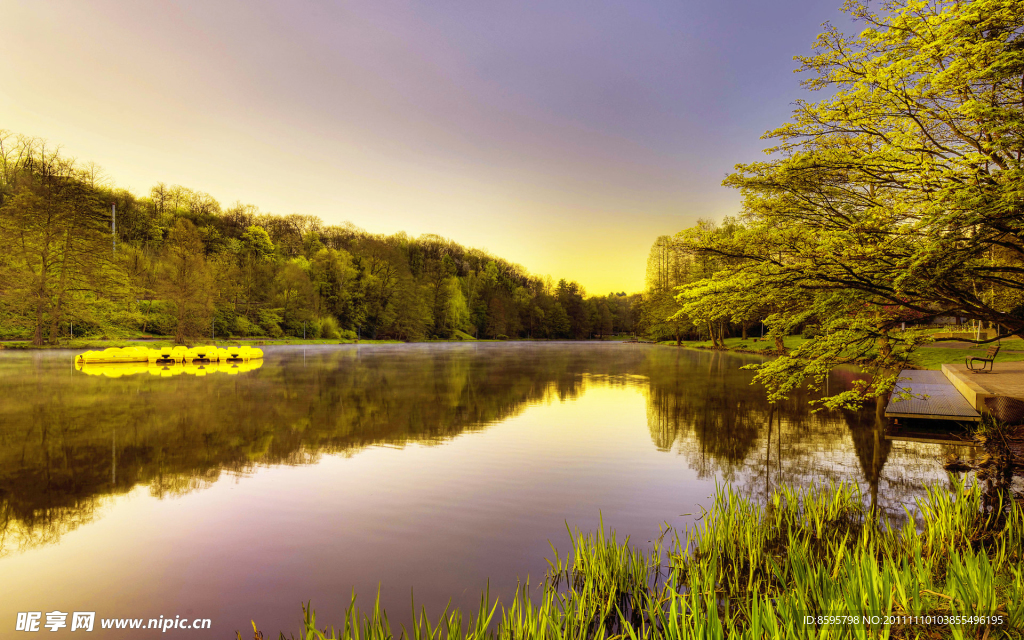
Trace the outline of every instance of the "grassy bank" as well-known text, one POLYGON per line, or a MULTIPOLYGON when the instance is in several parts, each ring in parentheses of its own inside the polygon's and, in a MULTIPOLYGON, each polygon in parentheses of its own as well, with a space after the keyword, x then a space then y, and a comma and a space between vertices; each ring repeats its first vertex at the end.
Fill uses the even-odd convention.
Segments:
MULTIPOLYGON (((133 346, 155 348, 175 345, 173 338, 161 337, 162 338, 108 339, 87 338, 64 340, 57 344, 40 346, 35 346, 29 341, 7 341, 0 343, 0 349, 25 350, 50 349, 103 349, 115 347, 120 348, 133 346)), ((258 346, 275 345, 320 345, 357 344, 393 344, 402 342, 395 340, 373 340, 278 338, 252 338, 250 339, 196 339, 193 344, 200 345, 231 346, 238 345, 258 346)))
MULTIPOLYGON (((967 348, 942 347, 940 342, 934 346, 923 346, 914 352, 909 363, 912 368, 927 369, 940 369, 943 363, 963 363, 966 358, 972 356, 984 356, 989 345, 967 348)), ((726 350, 742 352, 761 353, 772 356, 775 352, 774 341, 734 338, 728 338, 724 340, 726 350)), ((1024 345, 1013 341, 1002 349, 996 358, 996 362, 1024 361, 1024 349, 1024 345)), ((792 351, 809 339, 798 336, 787 336, 784 340, 786 349, 792 351)), ((683 341, 682 346, 691 348, 710 349, 715 348, 711 340, 705 341, 683 341)), ((675 346, 675 341, 661 341, 661 345, 675 346)))
MULTIPOLYGON (((775 354, 775 340, 765 339, 756 339, 752 337, 747 339, 737 338, 726 338, 724 342, 726 350, 757 353, 775 354)), ((681 346, 690 348, 709 349, 716 348, 710 339, 705 341, 683 341, 681 346)), ((800 336, 786 336, 783 341, 787 350, 795 349, 808 340, 800 336)), ((662 345, 677 346, 674 340, 658 342, 662 345)))
MULTIPOLYGON (((972 356, 985 357, 989 345, 984 345, 977 348, 959 348, 925 347, 916 350, 911 358, 911 364, 922 369, 941 369, 941 365, 946 363, 963 364, 966 358, 972 356)), ((1024 351, 1007 351, 1004 347, 995 359, 996 363, 1024 360, 1024 351)))
MULTIPOLYGON (((32 344, 30 340, 8 340, 0 341, 0 349, 26 350, 47 349, 103 349, 111 347, 121 347, 138 346, 155 348, 175 345, 173 338, 165 336, 147 336, 145 337, 113 338, 109 339, 97 338, 85 338, 65 339, 56 344, 37 346, 32 344)), ((361 339, 357 340, 343 338, 335 339, 306 339, 290 337, 276 338, 240 338, 195 339, 194 344, 222 346, 243 345, 257 346, 274 345, 327 345, 350 344, 400 344, 406 341, 388 339, 384 340, 361 339)), ((414 343, 463 342, 505 342, 509 340, 475 338, 463 332, 456 332, 452 338, 446 339, 435 338, 423 340, 408 341, 414 343)), ((626 341, 630 336, 603 337, 600 341, 626 341)), ((519 339, 513 341, 548 342, 547 339, 519 339)))
POLYGON ((342 624, 336 629, 319 628, 313 609, 306 607, 302 640, 346 639, 382 640, 399 637, 420 640, 486 638, 531 640, 545 638, 649 640, 695 638, 1020 638, 1024 622, 1024 506, 984 508, 980 487, 955 484, 953 493, 935 486, 919 504, 920 518, 899 527, 880 522, 866 506, 857 488, 843 485, 805 491, 780 489, 762 506, 725 489, 717 493, 714 505, 695 527, 681 532, 667 531, 659 545, 645 552, 616 540, 614 532, 572 533, 572 549, 566 557, 554 556, 540 594, 520 588, 510 603, 491 604, 485 594, 476 613, 447 612, 432 621, 423 611, 409 628, 392 629, 378 601, 365 615, 356 608, 354 599, 342 624), (960 616, 955 624, 884 620, 886 616, 960 616), (815 616, 865 616, 880 616, 877 622, 821 624, 815 616))

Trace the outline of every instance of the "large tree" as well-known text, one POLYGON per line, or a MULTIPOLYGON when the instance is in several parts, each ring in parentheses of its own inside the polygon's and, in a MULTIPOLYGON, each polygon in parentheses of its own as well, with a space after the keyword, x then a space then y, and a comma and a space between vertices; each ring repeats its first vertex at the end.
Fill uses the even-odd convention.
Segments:
POLYGON ((822 335, 791 355, 764 365, 758 375, 778 397, 808 379, 820 381, 833 365, 845 362, 866 363, 876 375, 872 381, 825 403, 846 406, 890 390, 895 376, 881 373, 898 368, 923 336, 900 329, 907 318, 952 315, 994 323, 1013 333, 1024 336, 1024 191, 1022 187, 1024 76, 1024 12, 1018 0, 941 1, 894 0, 873 11, 864 3, 850 0, 843 8, 866 27, 859 34, 847 36, 830 26, 817 38, 813 55, 799 58, 807 87, 828 94, 821 101, 798 101, 792 121, 765 135, 775 143, 770 161, 740 165, 725 184, 742 190, 744 202, 743 232, 731 237, 714 236, 697 243, 698 250, 730 260, 732 265, 685 295, 692 304, 725 291, 754 290, 774 309, 768 322, 784 329, 813 321, 822 335))
POLYGON ((171 303, 175 320, 175 342, 185 343, 210 332, 214 298, 214 284, 211 270, 204 256, 202 238, 195 226, 187 219, 178 219, 170 233, 165 247, 162 277, 160 281, 160 290, 166 300, 171 303))
POLYGON ((776 291, 769 295, 762 280, 743 256, 750 243, 763 243, 764 239, 749 233, 749 229, 734 219, 727 217, 720 226, 703 219, 695 226, 679 233, 673 241, 676 251, 686 258, 689 266, 686 277, 676 285, 678 309, 675 317, 688 319, 696 325, 706 326, 711 334, 713 343, 721 347, 722 329, 727 323, 738 326, 744 339, 748 328, 763 320, 771 328, 770 337, 774 338, 776 351, 784 352, 783 337, 793 329, 794 322, 791 316, 788 322, 774 322, 776 318, 783 318, 781 311, 794 309, 796 303, 805 301, 806 295, 795 299, 776 291), (709 247, 721 248, 729 246, 730 251, 712 251, 709 247))
POLYGON ((57 341, 70 310, 86 291, 108 287, 107 277, 113 251, 108 216, 101 200, 101 194, 88 179, 88 173, 73 162, 34 139, 13 137, 0 130, 0 157, 3 167, 0 177, 0 241, 4 248, 0 268, 5 284, 0 285, 0 302, 13 315, 27 318, 34 345, 57 341))

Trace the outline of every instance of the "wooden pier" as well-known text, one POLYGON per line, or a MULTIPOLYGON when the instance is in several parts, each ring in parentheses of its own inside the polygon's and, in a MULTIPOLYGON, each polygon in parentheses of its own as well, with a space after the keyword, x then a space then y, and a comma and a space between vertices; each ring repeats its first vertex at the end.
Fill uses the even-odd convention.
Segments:
POLYGON ((900 379, 893 392, 884 413, 885 417, 980 422, 980 413, 947 377, 942 371, 926 370, 905 370, 900 373, 900 379))
POLYGON ((1024 424, 1024 362, 1018 361, 996 362, 992 372, 982 373, 971 373, 964 364, 942 364, 942 373, 957 389, 976 410, 983 413, 990 413, 997 419, 1008 424, 1024 424))

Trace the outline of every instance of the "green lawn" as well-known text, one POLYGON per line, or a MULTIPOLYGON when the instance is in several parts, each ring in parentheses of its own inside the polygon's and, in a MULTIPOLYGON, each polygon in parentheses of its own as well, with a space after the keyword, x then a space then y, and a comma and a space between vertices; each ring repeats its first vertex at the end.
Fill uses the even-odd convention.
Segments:
MULTIPOLYGON (((911 358, 911 364, 926 369, 940 369, 942 364, 949 363, 956 363, 963 364, 966 358, 972 356, 984 356, 987 348, 983 346, 978 348, 963 349, 949 348, 921 348, 914 352, 911 358)), ((995 362, 1024 361, 1024 352, 1016 351, 1003 351, 996 357, 995 362)))
MULTIPOLYGON (((745 340, 741 338, 726 338, 724 341, 727 349, 737 349, 747 351, 761 351, 763 350, 774 351, 775 347, 774 340, 769 339, 754 341, 754 338, 748 338, 745 340)), ((792 350, 808 340, 800 336, 788 336, 783 340, 786 348, 792 350)), ((707 348, 711 348, 715 345, 709 340, 704 341, 683 341, 682 346, 686 347, 707 348)), ((660 344, 674 346, 676 344, 674 340, 658 342, 660 344)))
MULTIPOLYGON (((968 356, 984 356, 988 346, 981 346, 967 349, 959 348, 925 347, 919 348, 911 357, 910 364, 918 368, 939 370, 944 363, 963 363, 968 356)), ((754 342, 752 338, 744 340, 740 338, 727 338, 724 343, 729 350, 758 351, 774 351, 774 342, 770 340, 754 342)), ((1024 361, 1024 351, 1008 351, 1004 350, 996 357, 996 362, 1024 361)), ((793 350, 808 340, 800 336, 788 336, 783 340, 787 349, 793 350)), ((685 347, 713 348, 712 341, 685 341, 681 344, 685 347)), ((658 342, 662 345, 675 346, 675 340, 658 342)))

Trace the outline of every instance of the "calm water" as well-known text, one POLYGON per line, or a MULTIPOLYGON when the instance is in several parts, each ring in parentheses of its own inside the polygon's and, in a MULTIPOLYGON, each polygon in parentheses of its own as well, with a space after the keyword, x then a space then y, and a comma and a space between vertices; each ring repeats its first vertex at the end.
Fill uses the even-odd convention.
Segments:
MULTIPOLYGON (((952 447, 886 440, 874 407, 863 412, 809 413, 804 396, 772 408, 741 366, 757 358, 643 345, 547 343, 539 344, 419 345, 269 348, 262 369, 237 375, 95 377, 73 370, 71 352, 1 353, 0 363, 0 638, 14 634, 16 611, 97 611, 97 617, 211 617, 213 632, 171 630, 161 636, 231 638, 254 618, 269 637, 298 631, 302 602, 311 599, 323 624, 339 623, 353 587, 369 605, 378 587, 394 622, 407 620, 411 593, 435 615, 448 602, 474 608, 489 579, 492 596, 508 595, 520 579, 542 577, 552 544, 567 549, 566 525, 593 530, 599 519, 643 545, 657 535, 659 525, 687 526, 719 481, 759 498, 781 481, 800 484, 830 479, 856 482, 884 508, 898 512, 932 482, 949 482, 939 462, 952 447)), ((151 633, 97 631, 91 637, 151 637, 151 633)), ((847 385, 850 374, 836 373, 829 385, 847 385)))

